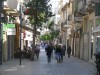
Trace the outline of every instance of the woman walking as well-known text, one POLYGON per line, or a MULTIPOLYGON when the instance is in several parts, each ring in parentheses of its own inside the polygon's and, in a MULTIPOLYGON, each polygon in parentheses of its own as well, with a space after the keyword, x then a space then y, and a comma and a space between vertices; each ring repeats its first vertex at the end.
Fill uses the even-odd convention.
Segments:
POLYGON ((61 61, 62 56, 60 55, 62 55, 61 46, 59 45, 57 45, 55 51, 57 62, 58 63, 62 62, 61 61))

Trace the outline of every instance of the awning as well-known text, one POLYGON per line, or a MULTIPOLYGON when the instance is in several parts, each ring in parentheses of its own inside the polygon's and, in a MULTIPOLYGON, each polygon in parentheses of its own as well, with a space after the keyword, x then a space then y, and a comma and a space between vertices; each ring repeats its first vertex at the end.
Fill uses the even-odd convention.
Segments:
MULTIPOLYGON (((22 28, 26 30, 28 30, 32 32, 33 32, 33 29, 28 27, 24 25, 22 25, 22 28)), ((36 31, 36 34, 40 35, 40 32, 36 31)))
MULTIPOLYGON (((24 25, 22 25, 22 28, 29 31, 33 32, 33 29, 28 27, 24 25)), ((40 35, 40 32, 37 31, 36 34, 40 35)), ((20 27, 20 24, 16 23, 19 27, 20 27)))
POLYGON ((95 33, 100 32, 100 25, 99 25, 95 28, 94 29, 92 33, 95 33))

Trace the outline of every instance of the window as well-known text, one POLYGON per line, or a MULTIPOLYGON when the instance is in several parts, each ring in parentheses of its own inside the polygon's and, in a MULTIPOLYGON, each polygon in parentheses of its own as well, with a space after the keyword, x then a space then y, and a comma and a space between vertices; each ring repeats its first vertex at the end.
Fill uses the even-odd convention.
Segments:
POLYGON ((100 18, 98 18, 100 17, 96 18, 96 24, 97 26, 100 25, 100 18))
POLYGON ((95 16, 100 16, 100 3, 95 3, 95 16))

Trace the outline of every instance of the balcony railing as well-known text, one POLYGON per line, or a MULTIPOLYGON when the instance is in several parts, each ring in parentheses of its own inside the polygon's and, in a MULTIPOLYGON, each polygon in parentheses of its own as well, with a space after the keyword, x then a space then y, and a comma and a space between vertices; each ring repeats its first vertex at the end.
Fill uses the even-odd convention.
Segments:
POLYGON ((89 3, 93 0, 86 0, 86 3, 89 3))
POLYGON ((86 0, 86 3, 93 2, 100 2, 100 0, 86 0))
POLYGON ((83 9, 86 3, 85 4, 85 0, 81 0, 78 4, 78 10, 79 10, 83 9))

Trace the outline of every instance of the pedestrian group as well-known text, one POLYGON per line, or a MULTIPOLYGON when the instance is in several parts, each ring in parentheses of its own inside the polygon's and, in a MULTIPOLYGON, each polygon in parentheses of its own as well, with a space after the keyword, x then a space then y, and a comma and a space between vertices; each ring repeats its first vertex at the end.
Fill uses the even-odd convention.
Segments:
MULTIPOLYGON (((57 62, 58 63, 64 62, 63 61, 63 57, 64 57, 66 53, 65 54, 66 50, 66 46, 64 45, 59 44, 55 45, 51 44, 53 43, 47 44, 46 42, 45 46, 45 50, 47 58, 47 62, 50 63, 52 58, 52 57, 56 57, 55 58, 57 62), (52 55, 56 54, 55 55, 55 56, 52 55)), ((40 45, 37 44, 35 47, 35 48, 34 52, 37 59, 39 59, 40 49, 40 45)), ((71 49, 70 45, 67 46, 67 50, 68 58, 69 58, 71 54, 71 49)))
MULTIPOLYGON (((53 57, 53 51, 55 54, 55 58, 57 61, 57 63, 59 63, 63 62, 63 56, 65 56, 66 46, 64 45, 57 45, 53 46, 52 44, 46 44, 45 50, 47 57, 47 58, 48 63, 51 62, 51 58, 53 57)), ((68 44, 67 48, 67 52, 69 58, 71 53, 71 48, 68 44)))

